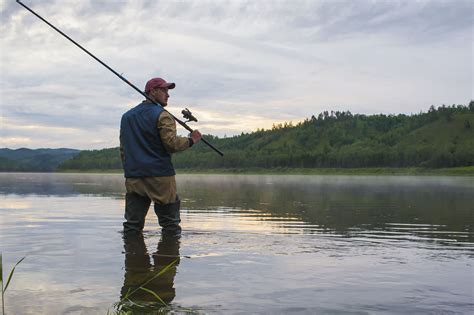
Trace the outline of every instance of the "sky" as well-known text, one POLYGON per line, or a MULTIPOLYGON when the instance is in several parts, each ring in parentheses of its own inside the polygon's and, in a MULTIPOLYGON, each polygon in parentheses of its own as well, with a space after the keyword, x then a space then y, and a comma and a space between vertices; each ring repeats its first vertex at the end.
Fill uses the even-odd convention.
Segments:
MULTIPOLYGON (((391 1, 357 0, 352 1, 254 0, 143 1, 139 0, 61 0, 55 1, 21 0, 27 5, 82 45, 140 89, 154 76, 177 84, 170 94, 168 110, 180 119, 182 108, 188 107, 200 121, 189 125, 205 134, 229 136, 271 127, 274 123, 291 122, 296 123, 326 110, 350 111, 355 114, 410 114, 428 110, 431 105, 468 104, 473 97, 474 56, 473 49, 474 1, 467 0, 433 1, 391 1)), ((119 125, 122 114, 142 101, 143 97, 105 68, 13 0, 0 0, 1 24, 0 61, 0 147, 100 149, 118 146, 119 125)), ((179 134, 186 135, 186 131, 178 125, 179 134)))

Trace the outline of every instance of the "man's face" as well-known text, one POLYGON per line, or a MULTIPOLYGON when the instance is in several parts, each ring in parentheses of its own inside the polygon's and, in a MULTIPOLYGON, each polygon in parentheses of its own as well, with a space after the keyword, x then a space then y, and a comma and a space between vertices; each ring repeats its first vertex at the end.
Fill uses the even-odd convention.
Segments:
POLYGON ((154 101, 157 102, 163 106, 163 107, 167 105, 168 100, 169 96, 168 92, 168 88, 155 88, 151 90, 151 95, 154 101))

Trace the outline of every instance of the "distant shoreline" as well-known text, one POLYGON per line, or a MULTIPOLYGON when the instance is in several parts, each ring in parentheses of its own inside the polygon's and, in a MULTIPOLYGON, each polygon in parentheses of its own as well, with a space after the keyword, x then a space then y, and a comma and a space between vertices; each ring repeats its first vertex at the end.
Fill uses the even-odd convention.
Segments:
MULTIPOLYGON (((243 168, 229 169, 176 169, 177 175, 184 174, 235 174, 288 175, 428 175, 451 176, 474 176, 474 166, 468 166, 464 167, 444 168, 437 169, 419 168, 335 168, 275 168, 271 169, 257 168, 241 169, 243 168)), ((90 169, 92 170, 65 170, 57 171, 57 173, 88 173, 111 174, 121 174, 124 172, 120 169, 106 170, 90 169)))

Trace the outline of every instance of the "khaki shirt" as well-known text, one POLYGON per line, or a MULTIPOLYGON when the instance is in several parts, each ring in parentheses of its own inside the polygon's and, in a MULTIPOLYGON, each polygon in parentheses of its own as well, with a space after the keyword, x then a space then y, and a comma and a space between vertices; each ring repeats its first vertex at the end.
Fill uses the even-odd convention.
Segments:
POLYGON ((160 115, 157 122, 157 126, 162 141, 165 148, 169 153, 173 153, 185 150, 189 147, 190 143, 189 138, 185 137, 177 136, 176 131, 176 123, 172 116, 168 112, 164 111, 160 115))

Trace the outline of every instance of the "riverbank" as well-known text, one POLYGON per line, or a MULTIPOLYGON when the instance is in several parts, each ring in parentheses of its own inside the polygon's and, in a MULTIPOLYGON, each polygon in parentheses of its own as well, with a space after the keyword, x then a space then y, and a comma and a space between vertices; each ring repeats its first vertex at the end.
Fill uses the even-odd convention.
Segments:
MULTIPOLYGON (((270 169, 260 168, 253 168, 245 169, 241 168, 229 169, 176 169, 177 174, 251 174, 298 175, 422 175, 461 176, 474 176, 474 166, 468 166, 466 167, 444 168, 437 169, 419 168, 274 168, 270 169)), ((123 173, 122 169, 104 170, 92 169, 94 170, 63 170, 59 172, 66 173, 123 173)))

